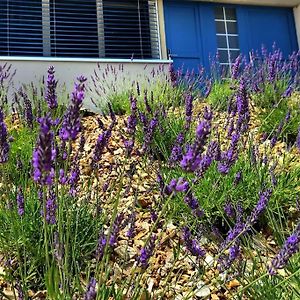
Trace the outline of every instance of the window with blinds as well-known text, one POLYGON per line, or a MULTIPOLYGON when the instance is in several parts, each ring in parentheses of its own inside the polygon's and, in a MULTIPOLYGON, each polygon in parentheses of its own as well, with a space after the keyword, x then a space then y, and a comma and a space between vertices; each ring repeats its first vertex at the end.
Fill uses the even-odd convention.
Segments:
POLYGON ((51 44, 51 56, 60 57, 99 57, 98 42, 98 34, 97 17, 96 0, 90 0, 80 1, 76 0, 50 0, 50 28, 51 44))
POLYGON ((24 1, 20 0, 0 0, 0 56, 43 56, 89 58, 111 58, 144 59, 159 58, 159 43, 157 17, 156 0, 35 0, 24 1))
POLYGON ((42 1, 4 0, 0 0, 0 55, 7 56, 43 56, 43 42, 42 19, 42 1))
POLYGON ((103 12, 105 51, 105 55, 109 57, 121 57, 126 58, 130 57, 135 58, 151 58, 153 54, 152 51, 159 47, 151 37, 152 31, 157 33, 156 22, 156 12, 153 6, 155 3, 150 1, 140 0, 141 1, 133 0, 126 1, 118 0, 103 0, 103 12))

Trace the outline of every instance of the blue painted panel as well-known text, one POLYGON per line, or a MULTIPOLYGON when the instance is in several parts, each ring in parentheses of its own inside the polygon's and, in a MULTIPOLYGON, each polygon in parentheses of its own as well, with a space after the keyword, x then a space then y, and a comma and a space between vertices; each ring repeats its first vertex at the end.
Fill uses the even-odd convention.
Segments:
POLYGON ((181 67, 183 63, 187 68, 193 69, 197 69, 200 63, 208 69, 209 65, 209 56, 214 55, 217 49, 216 29, 214 11, 216 6, 232 7, 236 9, 240 49, 242 54, 247 54, 252 50, 261 50, 262 43, 270 49, 275 41, 278 48, 281 48, 285 56, 298 49, 293 13, 292 9, 288 8, 282 8, 255 6, 235 5, 228 5, 215 3, 195 2, 172 0, 164 0, 166 29, 167 48, 170 48, 171 53, 177 55, 172 57, 176 67, 181 67))
POLYGON ((202 63, 204 67, 208 69, 210 64, 210 59, 208 58, 215 56, 217 47, 216 26, 215 24, 214 5, 206 4, 201 4, 203 5, 199 5, 200 22, 201 30, 201 39, 203 51, 202 56, 202 63))
POLYGON ((293 14, 291 9, 263 7, 245 7, 241 6, 238 8, 239 14, 238 22, 240 30, 240 35, 241 49, 245 52, 247 51, 261 49, 262 44, 271 49, 274 42, 281 49, 286 56, 298 48, 296 39, 295 26, 293 20, 293 14))
POLYGON ((179 4, 177 3, 166 3, 165 6, 166 31, 167 47, 171 54, 171 56, 174 61, 174 66, 180 68, 183 64, 185 68, 192 69, 196 69, 201 62, 202 54, 200 39, 200 31, 198 7, 196 3, 179 4))

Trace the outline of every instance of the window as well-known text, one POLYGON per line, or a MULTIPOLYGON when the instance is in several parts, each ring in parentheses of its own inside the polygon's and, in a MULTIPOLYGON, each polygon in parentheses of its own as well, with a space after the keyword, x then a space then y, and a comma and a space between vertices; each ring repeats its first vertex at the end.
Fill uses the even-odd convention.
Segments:
POLYGON ((240 53, 239 44, 237 23, 236 12, 234 8, 220 7, 215 7, 215 17, 217 40, 217 52, 218 50, 220 64, 231 67, 232 62, 233 63, 240 53))
POLYGON ((156 0, 36 0, 0 0, 0 56, 40 56, 63 57, 94 58, 111 58, 144 59, 159 58, 159 45, 156 0))
POLYGON ((4 0, 0 0, 0 55, 7 56, 18 56, 22 55, 31 56, 43 56, 43 43, 42 20, 42 1, 24 1, 18 0, 12 1, 4 0))
POLYGON ((105 41, 105 55, 111 57, 119 57, 120 55, 124 58, 132 57, 135 58, 152 58, 151 35, 151 30, 157 31, 157 27, 151 28, 150 17, 152 17, 151 23, 153 21, 153 17, 149 12, 149 1, 139 1, 131 0, 127 1, 121 0, 103 0, 104 33, 105 41))
POLYGON ((78 4, 78 0, 50 0, 50 16, 51 56, 60 57, 98 57, 99 53, 98 46, 98 34, 97 17, 96 0, 86 0, 78 4))

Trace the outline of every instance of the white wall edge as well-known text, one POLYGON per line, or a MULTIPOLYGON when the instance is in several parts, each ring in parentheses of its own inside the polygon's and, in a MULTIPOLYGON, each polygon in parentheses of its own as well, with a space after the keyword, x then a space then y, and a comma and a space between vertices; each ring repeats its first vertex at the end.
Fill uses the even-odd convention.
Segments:
POLYGON ((296 6, 298 7, 294 7, 293 12, 294 10, 294 17, 296 30, 298 43, 298 47, 300 48, 300 5, 296 6))
POLYGON ((0 56, 0 61, 29 61, 36 62, 34 61, 53 62, 68 62, 89 63, 119 63, 152 64, 165 64, 172 63, 172 60, 166 59, 120 59, 98 58, 68 58, 46 57, 40 57, 6 56, 0 56))

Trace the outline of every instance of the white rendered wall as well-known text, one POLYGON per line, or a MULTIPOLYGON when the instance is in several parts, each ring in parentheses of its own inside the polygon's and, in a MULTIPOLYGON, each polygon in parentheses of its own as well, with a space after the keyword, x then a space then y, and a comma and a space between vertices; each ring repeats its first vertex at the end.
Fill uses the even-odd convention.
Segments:
POLYGON ((19 89, 24 84, 29 85, 32 81, 36 87, 41 86, 42 79, 47 77, 47 70, 49 66, 53 65, 56 71, 55 75, 59 83, 58 90, 66 90, 67 94, 73 90, 74 82, 78 76, 83 75, 88 78, 88 91, 85 103, 85 108, 95 111, 99 110, 92 104, 91 97, 97 102, 104 101, 110 91, 107 89, 117 89, 121 90, 130 86, 133 81, 138 81, 141 85, 150 84, 147 82, 151 77, 152 81, 162 79, 162 73, 166 76, 170 61, 164 60, 149 61, 145 60, 138 60, 134 61, 128 60, 107 60, 103 59, 99 60, 82 59, 78 60, 74 59, 52 59, 42 58, 38 59, 26 58, 11 58, 0 57, 0 66, 6 63, 12 65, 12 70, 17 70, 10 86, 10 97, 13 97, 13 93, 19 89), (92 79, 95 69, 101 79, 99 85, 100 96, 95 91, 92 79), (103 76, 108 65, 110 70, 105 76, 104 80, 103 76), (153 71, 161 76, 152 76, 153 71), (102 95, 103 87, 106 93, 102 95))
POLYGON ((300 46, 300 5, 296 6, 298 7, 294 7, 294 16, 296 28, 298 43, 299 48, 300 46))

